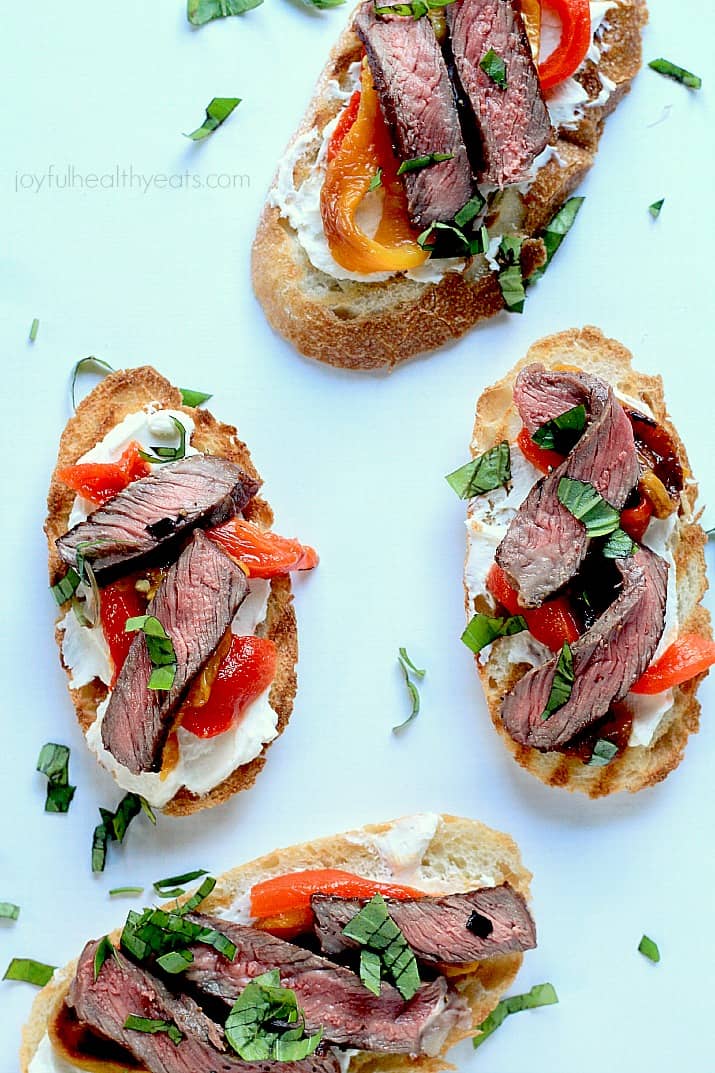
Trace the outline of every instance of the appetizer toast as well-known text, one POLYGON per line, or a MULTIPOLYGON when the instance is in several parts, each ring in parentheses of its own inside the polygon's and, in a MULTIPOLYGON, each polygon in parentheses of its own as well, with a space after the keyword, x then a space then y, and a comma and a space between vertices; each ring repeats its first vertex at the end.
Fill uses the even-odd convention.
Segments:
POLYGON ((215 804, 252 785, 264 764, 268 745, 287 726, 296 690, 297 635, 288 570, 315 564, 314 552, 272 535, 272 508, 257 493, 261 482, 248 450, 233 427, 220 423, 209 412, 182 404, 181 392, 149 366, 110 374, 80 404, 63 433, 48 498, 47 532, 50 582, 63 611, 56 635, 79 723, 97 757, 125 789, 135 791, 166 812, 181 815, 215 804), (152 622, 165 637, 151 637, 152 622), (286 555, 294 544, 304 556, 286 555))
POLYGON ((563 235, 573 221, 578 206, 568 206, 544 245, 545 230, 594 162, 604 122, 628 90, 641 62, 641 31, 648 15, 643 0, 593 3, 580 54, 572 56, 550 26, 524 18, 517 0, 459 0, 426 15, 427 5, 376 6, 369 0, 356 8, 354 18, 337 43, 318 82, 316 92, 275 176, 255 238, 252 261, 254 289, 272 326, 306 356, 353 369, 389 367, 460 336, 480 320, 508 308, 522 311, 525 281, 552 255, 554 234, 563 235), (472 42, 468 28, 486 21, 492 27, 472 42), (551 60, 538 63, 532 59, 555 45, 551 60), (417 54, 421 65, 408 63, 417 54))
MULTIPOLYGON (((166 913, 130 914, 126 926, 102 942, 90 942, 79 959, 66 967, 38 994, 22 1038, 21 1073, 39 1073, 56 1059, 70 1060, 69 1070, 90 1053, 94 1072, 138 1065, 152 1073, 199 1068, 260 1073, 275 1067, 242 1049, 233 1019, 252 980, 265 984, 267 971, 286 1002, 294 1002, 306 1036, 291 1055, 291 1068, 309 1073, 336 1073, 340 1070, 438 1070, 450 1068, 444 1055, 456 1041, 474 1034, 515 978, 526 950, 536 946, 534 925, 527 906, 530 879, 512 839, 472 820, 426 814, 373 826, 275 852, 224 874, 214 886, 206 880, 196 896, 166 905, 166 913), (390 919, 406 968, 392 976, 384 953, 376 982, 368 980, 357 948, 372 950, 369 937, 355 940, 366 904, 390 919), (189 949, 182 973, 162 957, 157 961, 136 941, 143 925, 154 927, 154 953, 172 947, 166 914, 182 915, 183 926, 214 930, 189 949), (126 1028, 124 1020, 136 1014, 164 1023, 164 1031, 126 1028), (164 1033, 174 1024, 173 1043, 164 1033), (330 960, 340 950, 340 963, 330 960)), ((271 1046, 258 1028, 253 1042, 271 1046)))
POLYGON ((709 614, 700 604, 707 586, 704 557, 705 535, 696 515, 697 490, 682 441, 667 414, 661 379, 634 371, 630 352, 594 327, 548 337, 536 343, 507 376, 484 392, 478 401, 471 449, 475 461, 461 473, 461 493, 469 498, 465 597, 469 625, 463 640, 472 648, 493 723, 517 762, 546 783, 598 797, 621 790, 636 791, 659 782, 680 763, 689 735, 698 729, 700 706, 696 698, 698 684, 715 657, 709 614), (496 463, 499 451, 507 468, 486 481, 491 490, 479 491, 473 483, 482 457, 496 463))

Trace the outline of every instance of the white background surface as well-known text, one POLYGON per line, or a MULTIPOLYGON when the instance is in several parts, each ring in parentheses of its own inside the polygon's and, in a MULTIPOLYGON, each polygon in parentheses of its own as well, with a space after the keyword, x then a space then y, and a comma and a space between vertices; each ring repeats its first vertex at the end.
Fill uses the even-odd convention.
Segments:
MULTIPOLYGON (((60 965, 123 918, 129 904, 107 898, 107 889, 201 866, 217 871, 283 844, 420 809, 470 814, 515 835, 531 870, 540 948, 527 955, 517 990, 547 979, 556 984, 562 1004, 513 1018, 474 1055, 466 1044, 454 1056, 464 1073, 658 1073, 712 1069, 712 842, 713 682, 700 690, 706 718, 680 769, 661 786, 638 795, 592 802, 545 787, 512 764, 489 724, 468 651, 460 645, 464 509, 442 477, 466 459, 475 397, 544 333, 593 322, 631 347, 642 370, 663 372, 672 414, 684 434, 705 502, 712 498, 712 156, 713 16, 692 0, 654 0, 645 58, 664 55, 705 76, 700 95, 645 70, 606 130, 597 167, 582 188, 587 200, 576 227, 521 317, 503 315, 448 349, 387 376, 352 375, 305 361, 269 331, 248 285, 249 248, 263 194, 346 11, 317 14, 285 0, 272 0, 248 16, 190 30, 180 0, 58 3, 8 4, 3 18, 3 153, 2 332, 4 557, 0 624, 4 723, 0 801, 0 898, 23 905, 18 924, 0 924, 0 962, 27 955, 60 965), (187 820, 135 821, 123 849, 112 848, 104 876, 92 878, 88 852, 98 804, 114 806, 121 795, 90 758, 74 720, 52 640, 54 609, 46 584, 42 527, 46 487, 67 409, 66 383, 72 363, 91 352, 118 366, 150 362, 178 384, 213 391, 216 415, 238 424, 265 479, 279 530, 317 545, 321 568, 295 585, 301 640, 300 686, 293 719, 253 792, 187 820), (15 190, 20 175, 47 172, 92 172, 245 174, 249 183, 234 190, 179 189, 15 190), (69 743, 76 798, 68 816, 46 816, 35 760, 47 739, 69 743), (389 730, 408 710, 395 655, 402 644, 427 671, 419 720, 399 739, 389 730), (213 95, 237 95, 245 99, 224 128, 199 147, 180 136, 198 125, 213 95), (644 930, 659 942, 663 961, 655 968, 635 951, 644 930), (663 195, 667 204, 654 224, 646 206, 663 195), (36 345, 25 342, 33 316, 42 320, 36 345)), ((0 984, 0 1071, 14 1073, 20 1029, 35 994, 26 984, 0 984)))

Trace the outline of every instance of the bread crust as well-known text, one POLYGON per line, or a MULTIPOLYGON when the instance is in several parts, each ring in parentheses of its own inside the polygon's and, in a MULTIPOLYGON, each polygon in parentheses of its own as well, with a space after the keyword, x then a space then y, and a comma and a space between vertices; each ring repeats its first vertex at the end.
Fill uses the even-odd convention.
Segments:
MULTIPOLYGON (((677 531, 679 538, 674 556, 677 574, 679 630, 712 640, 709 612, 700 605, 708 586, 704 552, 706 537, 694 509, 698 490, 689 465, 686 449, 667 413, 661 377, 642 374, 632 368, 632 354, 621 344, 605 337, 599 329, 589 326, 553 335, 537 341, 506 376, 483 392, 477 403, 471 450, 474 457, 504 438, 512 440, 521 423, 512 400, 513 385, 521 368, 536 361, 550 368, 560 364, 575 365, 592 374, 603 378, 623 394, 644 401, 674 440, 683 468, 684 488, 677 531)), ((606 766, 592 767, 556 751, 543 753, 514 741, 505 729, 500 716, 501 700, 530 668, 524 664, 502 667, 494 649, 485 661, 475 660, 493 724, 518 764, 545 783, 598 798, 621 791, 635 792, 662 781, 681 762, 689 735, 698 732, 700 705, 695 695, 704 673, 675 688, 673 706, 663 718, 650 745, 629 747, 606 766)), ((469 618, 474 613, 465 582, 465 605, 469 618)))
MULTIPOLYGON (((418 354, 431 351, 464 334, 477 323, 502 311, 505 307, 498 283, 483 257, 475 258, 472 268, 463 273, 447 273, 437 285, 420 283, 401 277, 374 283, 338 281, 314 268, 289 224, 268 200, 260 219, 252 251, 252 274, 254 289, 272 327, 305 355, 333 365, 361 371, 389 368, 418 354)), ((648 16, 644 0, 622 0, 609 13, 599 65, 588 60, 578 77, 593 103, 602 89, 600 74, 616 85, 605 104, 589 106, 575 131, 560 130, 555 146, 562 163, 553 158, 541 168, 526 197, 513 197, 510 229, 527 237, 525 261, 535 267, 545 256, 541 241, 532 237, 544 227, 593 165, 604 122, 626 93, 641 64, 641 32, 648 16)), ((350 64, 360 58, 362 47, 350 27, 343 32, 331 54, 306 113, 284 156, 289 155, 301 138, 315 128, 322 131, 341 106, 329 92, 329 81, 343 79, 350 64)), ((316 145, 300 154, 295 175, 300 182, 315 161, 316 145)))
MULTIPOLYGON (((202 906, 208 913, 224 910, 247 894, 256 882, 292 871, 328 867, 345 869, 369 878, 390 880, 392 875, 369 836, 385 834, 397 821, 391 821, 275 851, 231 870, 218 878, 215 890, 202 906)), ((442 815, 435 834, 422 858, 424 868, 445 880, 446 890, 468 890, 480 885, 480 877, 485 874, 492 876, 496 885, 507 881, 528 900, 531 874, 522 864, 518 848, 510 837, 471 819, 442 815)), ((472 1010, 474 1028, 482 1023, 514 980, 523 960, 523 953, 514 953, 472 965, 468 974, 451 978, 454 985, 466 999, 472 1010)), ((23 1029, 20 1062, 21 1073, 26 1073, 53 1015, 65 997, 77 964, 76 959, 57 974, 36 997, 27 1023, 23 1029)), ((410 1069, 431 1073, 456 1068, 445 1060, 445 1052, 461 1039, 475 1033, 456 1030, 450 1035, 441 1056, 412 1058, 404 1055, 373 1055, 363 1052, 349 1060, 350 1073, 405 1073, 410 1069)), ((118 929, 110 937, 117 942, 120 934, 118 929)))
MULTIPOLYGON (((44 529, 48 544, 50 586, 55 584, 66 570, 55 546, 55 540, 66 531, 75 493, 57 478, 58 469, 75 463, 125 417, 152 402, 163 408, 181 410, 192 418, 196 428, 191 442, 200 450, 220 455, 240 465, 255 478, 260 479, 247 447, 239 438, 235 427, 221 423, 206 410, 187 407, 182 404, 181 392, 149 365, 111 373, 80 403, 61 436, 56 466, 51 479, 47 503, 48 511, 44 529)), ((264 635, 275 642, 278 654, 276 674, 269 695, 269 702, 278 715, 277 731, 279 736, 287 725, 292 711, 297 682, 295 669, 298 657, 297 631, 289 577, 272 579, 264 635)), ((182 788, 161 811, 168 814, 182 816, 222 803, 235 794, 252 786, 265 763, 269 742, 254 760, 240 767, 206 795, 199 797, 182 788)), ((80 726, 85 736, 96 717, 97 707, 107 695, 107 687, 97 679, 77 690, 68 687, 80 726)), ((267 529, 273 523, 273 512, 265 499, 257 495, 243 510, 247 519, 267 529)), ((63 668, 71 678, 61 654, 61 632, 57 629, 56 636, 63 668)))

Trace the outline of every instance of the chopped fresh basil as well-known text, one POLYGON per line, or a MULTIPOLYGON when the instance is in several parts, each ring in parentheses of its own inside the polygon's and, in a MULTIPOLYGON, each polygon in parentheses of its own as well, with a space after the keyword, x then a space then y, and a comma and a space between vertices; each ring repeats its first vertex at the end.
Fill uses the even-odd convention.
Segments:
POLYGON ((381 963, 379 954, 373 951, 363 948, 360 954, 360 978, 365 987, 374 995, 379 996, 381 991, 381 963))
POLYGON ((57 968, 31 959, 13 958, 5 972, 2 980, 9 980, 29 983, 38 987, 44 987, 52 977, 57 968))
POLYGON ((205 879, 197 890, 184 904, 179 911, 182 916, 192 911, 215 889, 216 881, 214 878, 209 876, 205 879))
POLYGON ((477 1048, 503 1023, 507 1016, 521 1011, 558 1003, 558 997, 552 984, 546 983, 533 986, 528 993, 509 997, 500 1001, 496 1007, 479 1027, 480 1034, 473 1039, 473 1047, 477 1048))
POLYGON ((194 960, 193 955, 189 949, 179 949, 181 950, 171 951, 157 958, 157 964, 166 972, 173 975, 178 974, 186 970, 188 966, 192 964, 194 960))
POLYGON ((598 739, 595 743, 591 757, 587 762, 588 766, 605 766, 611 762, 618 752, 618 748, 615 743, 602 739, 598 739))
POLYGON ((303 0, 304 6, 316 8, 320 10, 330 9, 335 7, 340 6, 346 2, 346 0, 303 0))
POLYGON ((484 226, 471 238, 459 227, 437 221, 429 226, 418 236, 417 241, 421 248, 430 253, 432 258, 462 256, 475 256, 486 251, 489 244, 488 230, 484 226), (440 245, 439 239, 440 235, 448 240, 440 245), (453 248, 455 239, 458 244, 458 249, 453 248), (436 233, 436 237, 432 242, 428 241, 436 233), (441 250, 435 253, 439 244, 441 250))
POLYGON ((522 314, 526 296, 521 261, 522 238, 518 236, 503 235, 495 258, 499 266, 498 281, 506 309, 510 312, 522 314))
POLYGON ((683 68, 663 58, 657 58, 649 63, 649 67, 658 73, 668 77, 677 81, 692 89, 700 89, 702 85, 702 79, 698 76, 683 68))
POLYGON ((419 988, 421 982, 416 959, 401 930, 390 916, 384 899, 381 894, 376 894, 348 923, 343 929, 343 934, 379 956, 383 971, 388 975, 403 998, 407 1001, 412 998, 419 988))
POLYGON ((186 892, 181 885, 191 882, 208 874, 206 870, 199 869, 186 873, 159 880, 153 883, 154 890, 160 897, 169 898, 179 897, 186 892))
POLYGON ((196 408, 213 397, 212 394, 194 390, 181 388, 180 391, 182 404, 189 407, 196 408))
POLYGON ((509 441, 503 441, 445 477, 446 480, 461 499, 468 499, 494 490, 502 486, 506 487, 511 479, 511 464, 509 441))
POLYGON ((105 868, 108 846, 110 842, 115 841, 122 843, 129 825, 140 812, 144 812, 154 825, 157 821, 152 810, 144 798, 132 793, 128 793, 122 798, 115 813, 103 808, 99 808, 101 823, 95 827, 93 834, 91 856, 93 873, 102 872, 105 868))
POLYGON ((160 446, 150 445, 150 451, 154 452, 153 455, 140 450, 139 454, 142 459, 152 464, 158 464, 178 461, 184 458, 186 454, 186 429, 182 421, 171 415, 170 416, 179 436, 179 443, 177 447, 160 446))
POLYGON ((546 707, 541 716, 542 720, 546 720, 567 703, 571 695, 574 681, 573 658, 569 644, 565 642, 562 647, 557 663, 546 707))
POLYGON ((305 1036, 305 1019, 293 990, 281 986, 279 969, 274 969, 254 978, 241 992, 232 1008, 225 1024, 225 1037, 232 1048, 244 1061, 257 1062, 272 1060, 286 1062, 300 1061, 315 1052, 322 1038, 322 1029, 310 1036, 305 1036))
POLYGON ((566 201, 552 218, 540 236, 546 249, 547 258, 545 263, 533 271, 528 280, 530 284, 541 278, 549 266, 556 252, 571 228, 583 204, 585 197, 571 197, 566 201))
POLYGON ((650 214, 654 219, 658 218, 661 212, 665 199, 663 198, 649 205, 648 210, 650 214))
POLYGON ((220 127, 241 102, 241 98, 224 98, 214 97, 206 108, 206 117, 201 126, 184 136, 195 141, 203 140, 220 127))
POLYGON ((93 356, 89 356, 78 361, 74 366, 71 374, 70 387, 70 393, 73 411, 77 409, 76 394, 76 383, 80 373, 91 370, 98 371, 105 375, 114 371, 113 367, 106 362, 93 356))
POLYGON ((498 86, 504 90, 507 86, 507 71, 504 59, 500 56, 491 48, 483 57, 479 64, 480 67, 491 80, 498 86))
POLYGON ((158 1033, 166 1033, 171 1041, 178 1046, 184 1037, 182 1033, 176 1025, 172 1022, 156 1019, 151 1019, 131 1014, 127 1016, 123 1028, 145 1033, 155 1034, 158 1033))
POLYGON ((525 619, 520 615, 504 617, 491 617, 481 613, 476 613, 462 634, 461 640, 473 653, 477 654, 484 648, 498 638, 511 636, 528 629, 525 619))
POLYGON ((143 615, 127 619, 125 626, 125 632, 134 632, 140 630, 144 633, 148 653, 153 669, 148 682, 148 688, 154 690, 168 690, 172 687, 177 669, 176 656, 173 644, 160 621, 153 616, 143 615))
POLYGON ((604 557, 613 559, 620 558, 626 558, 630 556, 634 553, 636 545, 630 536, 623 530, 619 527, 614 530, 608 537, 602 548, 602 553, 604 557))
POLYGON ((29 335, 29 341, 34 343, 37 337, 38 332, 39 328, 40 322, 38 318, 34 318, 32 321, 30 330, 29 335))
POLYGON ((379 0, 375 0, 374 7, 375 13, 379 15, 393 15, 418 19, 427 14, 431 10, 441 9, 455 2, 455 0, 412 0, 408 3, 400 3, 392 5, 380 5, 379 0))
POLYGON ((159 909, 146 909, 141 913, 131 911, 128 915, 121 936, 121 946, 126 952, 139 961, 156 958, 161 966, 171 973, 183 971, 193 959, 186 947, 197 942, 210 946, 229 960, 233 960, 236 955, 236 947, 227 937, 215 929, 202 926, 186 919, 214 889, 216 882, 212 877, 207 877, 197 892, 181 906, 171 911, 159 909))
POLYGON ((201 26, 215 19, 242 14, 261 5, 264 0, 188 0, 187 11, 188 21, 195 26, 201 26))
POLYGON ((5 919, 15 921, 19 918, 20 912, 20 907, 14 903, 0 902, 0 919, 5 919))
POLYGON ((531 437, 532 441, 540 447, 549 450, 555 450, 567 455, 586 427, 586 410, 584 404, 579 404, 537 428, 531 437))
POLYGON ((421 680, 425 677, 426 671, 416 667, 409 657, 405 648, 401 647, 398 653, 398 661, 403 673, 406 686, 411 699, 412 704, 411 711, 406 720, 392 728, 394 733, 407 726, 418 714, 420 710, 420 698, 417 686, 410 678, 411 673, 421 680))
POLYGON ((645 957, 652 962, 657 964, 660 960, 660 952, 656 942, 644 934, 642 937, 638 946, 638 951, 645 957))
POLYGON ((455 215, 454 220, 455 224, 461 229, 478 217, 484 208, 486 203, 485 198, 479 192, 467 202, 455 215))
POLYGON ((374 191, 382 186, 382 179, 383 171, 382 167, 378 167, 375 173, 371 179, 368 187, 368 191, 374 191))
POLYGON ((143 893, 144 888, 139 886, 127 886, 109 889, 108 893, 110 897, 125 896, 136 896, 143 893))
POLYGON ((45 811, 52 813, 66 813, 74 796, 76 787, 69 784, 68 773, 70 751, 67 746, 47 742, 42 748, 36 766, 36 770, 45 775, 48 780, 45 805, 45 811))
POLYGON ((578 520, 582 522, 591 538, 607 536, 619 527, 620 513, 604 499, 590 483, 567 477, 562 477, 559 482, 557 493, 559 502, 578 520))
POLYGON ((103 965, 109 957, 113 957, 118 961, 117 951, 108 936, 104 936, 98 945, 95 954, 93 967, 94 973, 94 980, 96 981, 103 965))
POLYGON ((401 175, 416 170, 422 169, 426 167, 453 159, 454 153, 433 152, 433 153, 402 161, 397 170, 397 175, 401 175))
POLYGON ((51 591, 58 605, 61 606, 73 597, 80 583, 80 576, 74 568, 70 567, 64 577, 57 583, 51 587, 51 591))

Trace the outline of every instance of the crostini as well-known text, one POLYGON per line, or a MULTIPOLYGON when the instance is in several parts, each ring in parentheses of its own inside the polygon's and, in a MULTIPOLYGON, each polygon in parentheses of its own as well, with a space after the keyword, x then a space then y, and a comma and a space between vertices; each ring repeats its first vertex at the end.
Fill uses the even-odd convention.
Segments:
POLYGON ((472 443, 473 460, 447 478, 461 496, 468 500, 465 594, 468 625, 462 639, 473 652, 493 722, 518 763, 544 782, 598 797, 621 790, 636 791, 662 780, 680 763, 689 735, 698 729, 697 685, 715 658, 709 615, 700 603, 707 586, 704 557, 705 535, 696 515, 697 490, 683 444, 667 414, 661 379, 634 371, 629 351, 590 326, 538 341, 505 378, 486 390, 478 400, 472 443))
POLYGON ((280 850, 237 868, 217 880, 207 878, 195 894, 163 907, 130 913, 122 931, 88 943, 78 960, 59 972, 37 997, 22 1039, 21 1073, 91 1068, 96 1073, 139 1068, 155 1073, 210 1069, 227 1073, 270 1073, 280 1060, 300 1073, 330 1073, 367 1068, 392 1073, 415 1068, 433 1072, 449 1068, 444 1055, 457 1040, 474 1035, 517 975, 525 951, 536 946, 535 926, 527 904, 530 878, 512 839, 472 820, 425 813, 280 850))
POLYGON ((539 0, 415 0, 390 4, 363 0, 332 53, 308 109, 275 174, 251 255, 254 288, 272 326, 303 354, 354 370, 387 367, 443 344, 504 309, 522 312, 527 282, 536 280, 573 222, 581 200, 566 201, 594 161, 604 121, 628 90, 641 62, 641 31, 648 15, 643 0, 570 0, 542 6, 539 0))
POLYGON ((218 422, 208 411, 184 404, 181 392, 149 366, 110 374, 81 402, 62 435, 57 464, 51 481, 45 530, 48 539, 50 584, 61 609, 56 635, 77 716, 90 748, 122 787, 168 813, 185 814, 218 803, 251 786, 264 763, 266 750, 288 723, 296 688, 297 635, 288 571, 315 566, 315 551, 270 532, 274 514, 259 494, 260 478, 235 428, 218 422))

